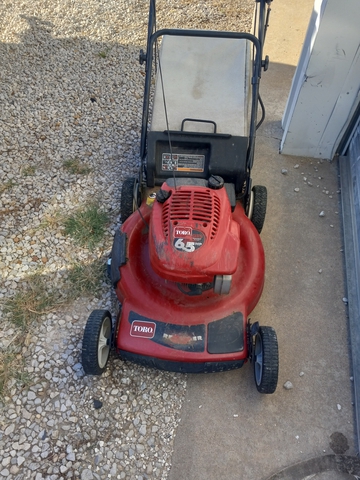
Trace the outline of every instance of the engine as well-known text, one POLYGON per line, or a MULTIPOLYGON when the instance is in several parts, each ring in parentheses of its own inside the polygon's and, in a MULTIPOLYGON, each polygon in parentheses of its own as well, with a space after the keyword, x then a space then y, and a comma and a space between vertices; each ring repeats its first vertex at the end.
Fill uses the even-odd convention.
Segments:
POLYGON ((154 271, 163 278, 177 283, 189 285, 213 285, 216 293, 228 293, 231 282, 231 275, 236 271, 240 246, 240 225, 233 220, 228 195, 224 187, 216 189, 210 188, 205 181, 204 186, 181 184, 175 187, 169 181, 163 184, 154 203, 151 216, 149 240, 150 262, 154 271))

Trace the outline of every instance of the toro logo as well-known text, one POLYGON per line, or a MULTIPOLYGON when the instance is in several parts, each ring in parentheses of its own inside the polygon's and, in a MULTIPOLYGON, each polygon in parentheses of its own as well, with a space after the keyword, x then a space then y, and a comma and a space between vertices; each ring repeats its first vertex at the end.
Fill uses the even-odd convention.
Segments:
POLYGON ((149 338, 153 338, 155 334, 156 325, 154 322, 150 322, 138 320, 136 320, 132 322, 130 333, 131 336, 138 337, 149 338))
POLYGON ((178 226, 174 228, 174 238, 182 238, 193 235, 192 234, 192 228, 190 227, 184 227, 178 226))

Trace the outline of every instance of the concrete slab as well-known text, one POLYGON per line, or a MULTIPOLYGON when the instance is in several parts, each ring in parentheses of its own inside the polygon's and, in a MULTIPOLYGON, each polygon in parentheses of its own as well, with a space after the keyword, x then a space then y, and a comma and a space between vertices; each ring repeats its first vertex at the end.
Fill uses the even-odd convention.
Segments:
POLYGON ((307 476, 308 480, 349 480, 354 477, 352 475, 344 473, 332 472, 324 472, 319 474, 315 474, 309 477, 308 478, 307 476))
POLYGON ((337 164, 305 158, 280 156, 278 150, 281 133, 281 118, 313 2, 306 0, 300 4, 284 0, 274 3, 265 51, 272 61, 269 71, 263 75, 261 90, 268 116, 258 133, 255 164, 253 172, 254 183, 266 185, 268 189, 268 212, 262 235, 267 260, 266 281, 263 297, 250 318, 264 325, 272 325, 278 333, 280 356, 280 374, 278 388, 274 395, 262 396, 256 392, 251 366, 247 364, 242 370, 218 374, 189 376, 181 423, 176 437, 170 480, 228 479, 264 480, 287 466, 315 457, 336 453, 355 456, 354 425, 347 317, 344 288, 343 259, 337 164), (294 387, 287 391, 283 386, 289 380, 294 387))
POLYGON ((360 461, 358 457, 354 457, 343 455, 333 455, 326 455, 303 461, 282 470, 272 476, 267 480, 308 480, 312 479, 317 480, 329 480, 359 478, 360 470, 360 461))

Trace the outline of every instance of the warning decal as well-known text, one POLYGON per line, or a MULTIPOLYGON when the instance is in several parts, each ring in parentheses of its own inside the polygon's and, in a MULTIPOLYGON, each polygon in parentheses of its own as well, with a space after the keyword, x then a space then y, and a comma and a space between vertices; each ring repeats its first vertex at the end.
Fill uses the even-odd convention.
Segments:
POLYGON ((187 154, 178 154, 162 153, 162 171, 172 171, 195 172, 204 172, 205 159, 205 155, 187 154))

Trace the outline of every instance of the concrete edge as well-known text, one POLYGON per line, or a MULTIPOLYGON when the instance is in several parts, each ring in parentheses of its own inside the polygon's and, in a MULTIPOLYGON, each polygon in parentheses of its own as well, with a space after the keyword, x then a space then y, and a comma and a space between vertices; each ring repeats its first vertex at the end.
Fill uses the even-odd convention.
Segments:
POLYGON ((358 453, 360 450, 360 264, 359 243, 357 235, 356 222, 356 215, 354 205, 353 186, 350 161, 347 157, 339 157, 339 163, 343 230, 347 291, 349 322, 349 330, 351 350, 354 393, 355 415, 355 430, 357 438, 357 445, 358 453))
POLYGON ((284 469, 270 477, 266 480, 303 480, 318 473, 332 471, 354 475, 356 479, 360 473, 360 459, 356 457, 340 455, 325 455, 300 462, 284 469))

